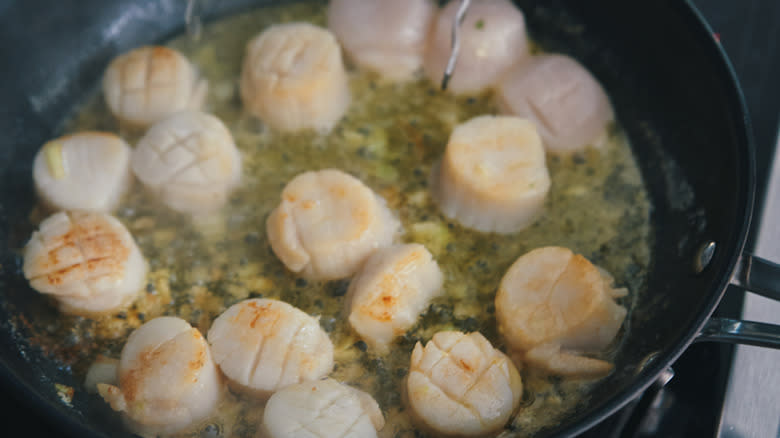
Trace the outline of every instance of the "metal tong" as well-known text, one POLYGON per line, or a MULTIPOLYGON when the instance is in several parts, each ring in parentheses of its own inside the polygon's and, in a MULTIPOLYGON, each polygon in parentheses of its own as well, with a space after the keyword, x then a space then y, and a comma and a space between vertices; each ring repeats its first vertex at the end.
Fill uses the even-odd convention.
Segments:
POLYGON ((458 55, 460 48, 460 28, 472 0, 460 0, 460 4, 455 16, 452 24, 451 51, 443 76, 441 84, 441 89, 446 90, 449 80, 453 74, 458 55))

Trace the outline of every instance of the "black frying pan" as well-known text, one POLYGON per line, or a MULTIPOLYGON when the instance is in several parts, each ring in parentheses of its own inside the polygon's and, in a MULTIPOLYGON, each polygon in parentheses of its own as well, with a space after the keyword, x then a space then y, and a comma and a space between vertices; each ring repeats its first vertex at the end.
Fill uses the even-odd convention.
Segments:
MULTIPOLYGON (((520 0, 531 35, 547 49, 567 53, 579 59, 599 78, 611 96, 618 117, 629 136, 654 205, 652 218, 657 235, 647 290, 639 295, 638 311, 632 314, 630 336, 616 360, 616 371, 598 384, 587 403, 571 414, 566 422, 544 432, 550 435, 572 435, 585 430, 636 397, 694 340, 710 338, 763 345, 780 344, 779 328, 708 319, 730 281, 771 296, 778 297, 777 267, 742 253, 751 216, 754 193, 754 154, 745 106, 731 68, 707 27, 690 3, 676 0, 629 2, 622 0, 550 0, 542 1, 520 0)), ((36 406, 39 411, 74 436, 120 436, 123 430, 117 416, 102 401, 81 391, 82 382, 28 340, 30 333, 20 321, 43 303, 24 281, 18 250, 24 243, 27 216, 35 201, 31 177, 31 161, 40 145, 57 134, 63 118, 97 85, 107 63, 120 52, 168 37, 183 30, 186 3, 182 0, 29 0, 0 4, 0 158, 0 379, 36 406), (71 408, 59 401, 53 382, 77 388, 71 408)), ((270 1, 224 0, 208 2, 210 15, 216 16, 270 1)))

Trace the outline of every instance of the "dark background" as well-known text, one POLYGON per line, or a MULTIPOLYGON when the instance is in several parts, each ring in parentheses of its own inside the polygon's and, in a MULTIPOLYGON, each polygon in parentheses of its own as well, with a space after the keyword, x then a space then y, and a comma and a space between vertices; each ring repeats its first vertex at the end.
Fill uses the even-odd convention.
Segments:
MULTIPOLYGON (((762 199, 766 184, 768 168, 774 153, 780 119, 780 0, 694 0, 696 4, 717 34, 736 71, 741 84, 753 123, 757 150, 758 201, 762 199)), ((3 426, 0 436, 53 437, 62 436, 56 425, 50 424, 22 400, 7 390, 0 381, 0 422, 3 426)), ((698 370, 686 371, 685 367, 678 368, 676 380, 695 379, 698 384, 704 383, 717 388, 720 395, 706 401, 717 406, 722 402, 722 389, 728 375, 728 367, 721 366, 717 373, 709 375, 698 370)), ((687 436, 713 436, 717 426, 717 418, 713 418, 711 423, 703 422, 694 430, 688 430, 687 436)), ((687 356, 711 354, 697 347, 684 354, 682 360, 687 356)), ((0 0, 0 14, 12 2, 0 0)), ((14 67, 0 60, 1 70, 14 67)), ((19 35, 15 44, 23 44, 25 36, 19 35)), ((12 86, 12 84, 0 84, 0 86, 12 86)), ((755 216, 760 217, 759 210, 755 216)))

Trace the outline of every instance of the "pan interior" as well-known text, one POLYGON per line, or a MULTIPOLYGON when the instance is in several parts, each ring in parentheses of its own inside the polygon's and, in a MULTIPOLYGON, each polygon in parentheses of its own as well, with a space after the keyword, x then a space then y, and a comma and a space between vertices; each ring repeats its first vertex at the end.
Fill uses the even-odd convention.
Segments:
MULTIPOLYGON (((617 358, 617 372, 594 387, 587 405, 554 430, 563 430, 575 421, 584 422, 648 379, 654 366, 646 366, 648 357, 656 353, 656 364, 669 360, 691 335, 699 320, 712 309, 732 254, 741 247, 741 226, 747 213, 747 153, 740 109, 725 69, 700 28, 690 25, 693 18, 687 8, 664 5, 642 5, 646 14, 637 14, 618 2, 604 2, 598 8, 563 2, 545 3, 521 2, 532 35, 544 48, 573 55, 591 69, 606 87, 616 108, 616 112, 631 141, 654 205, 653 218, 657 232, 649 281, 630 320, 630 335, 617 358), (694 276, 690 267, 698 244, 704 239, 716 240, 721 248, 709 270, 701 276, 694 276), (657 34, 655 24, 665 22, 663 34, 657 34)), ((20 248, 30 230, 27 214, 35 203, 30 178, 30 162, 39 145, 60 131, 62 122, 93 87, 109 59, 123 50, 170 35, 181 27, 183 12, 162 2, 148 2, 141 6, 127 0, 92 8, 97 17, 67 14, 55 7, 43 18, 50 21, 32 43, 36 49, 19 56, 19 71, 35 72, 24 78, 14 78, 19 87, 6 92, 14 116, 0 120, 12 140, 0 150, 2 175, 0 244, 13 250, 20 248), (121 20, 131 15, 135 20, 121 20)), ((54 382, 76 387, 81 384, 68 367, 46 359, 47 353, 25 339, 35 330, 15 329, 26 315, 56 318, 54 311, 29 292, 21 275, 18 251, 2 253, 2 287, 6 306, 0 344, 5 368, 77 423, 93 423, 99 431, 115 430, 118 425, 103 403, 78 393, 71 411, 59 401, 54 382), (22 318, 8 317, 9 309, 22 318)), ((8 11, 5 21, 16 14, 29 20, 33 12, 19 7, 8 11)))

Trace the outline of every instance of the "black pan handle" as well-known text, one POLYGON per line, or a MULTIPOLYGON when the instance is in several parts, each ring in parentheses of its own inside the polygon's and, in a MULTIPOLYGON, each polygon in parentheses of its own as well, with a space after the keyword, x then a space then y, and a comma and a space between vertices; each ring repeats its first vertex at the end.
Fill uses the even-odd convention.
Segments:
POLYGON ((732 279, 732 284, 740 288, 766 297, 775 300, 780 301, 780 265, 745 252, 740 258, 737 264, 737 268, 732 279))
MULTIPOLYGON (((712 341, 741 344, 780 349, 780 325, 750 321, 745 321, 727 318, 714 317, 709 319, 694 341, 712 341)), ((738 261, 737 267, 731 281, 732 285, 744 290, 764 296, 768 298, 780 301, 780 265, 745 252, 738 261)))

